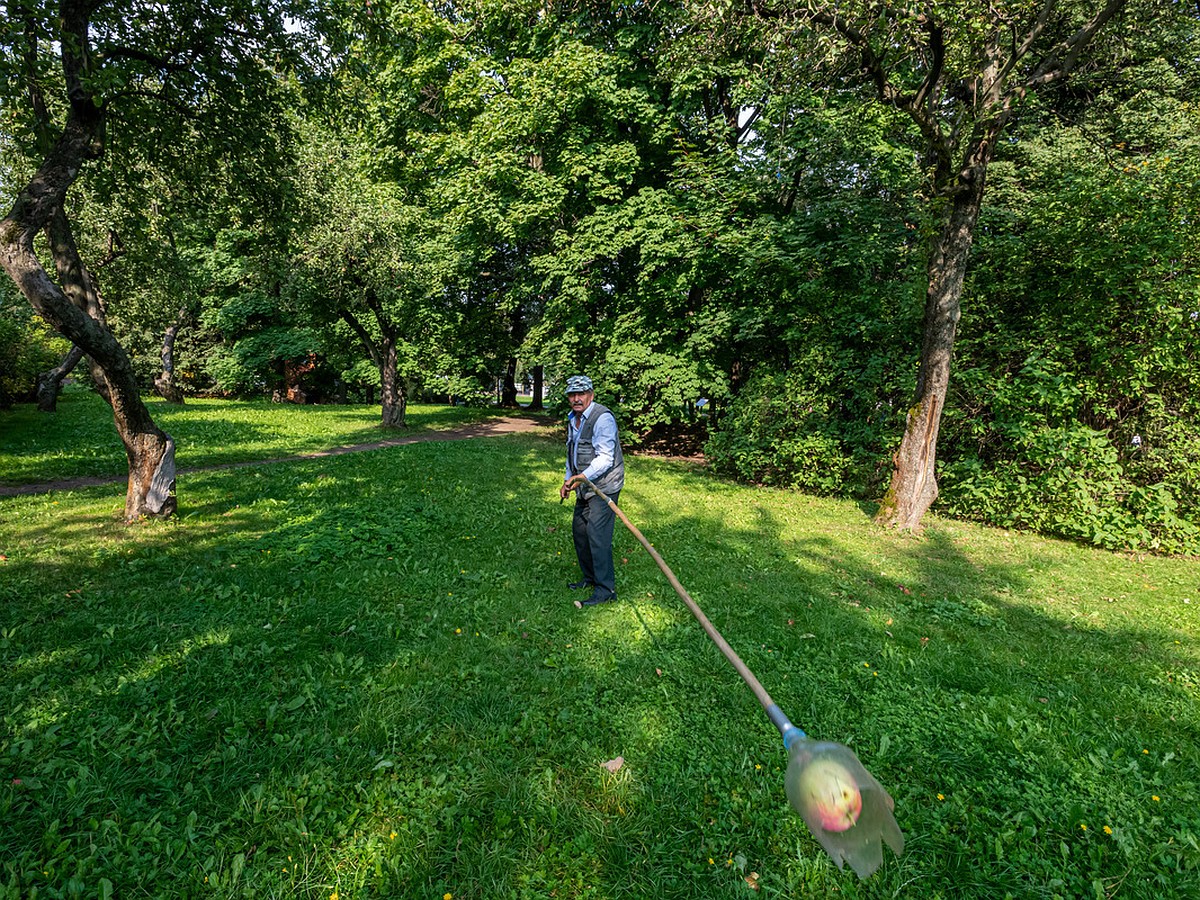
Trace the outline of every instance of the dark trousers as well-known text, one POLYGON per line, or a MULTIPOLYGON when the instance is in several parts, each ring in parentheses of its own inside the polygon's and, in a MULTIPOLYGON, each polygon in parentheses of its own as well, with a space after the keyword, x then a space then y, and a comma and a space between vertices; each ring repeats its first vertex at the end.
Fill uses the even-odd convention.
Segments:
MULTIPOLYGON (((586 501, 577 496, 573 517, 572 528, 574 544, 580 568, 585 579, 601 589, 615 594, 615 574, 612 551, 612 539, 616 515, 600 495, 595 495, 586 501)), ((614 504, 618 503, 619 492, 610 495, 614 504)))

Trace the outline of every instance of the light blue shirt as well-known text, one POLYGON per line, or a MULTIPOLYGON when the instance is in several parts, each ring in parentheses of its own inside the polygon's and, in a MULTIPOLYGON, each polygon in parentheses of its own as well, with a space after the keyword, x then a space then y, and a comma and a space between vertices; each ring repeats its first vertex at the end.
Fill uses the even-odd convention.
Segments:
MULTIPOLYGON (((593 460, 581 474, 593 481, 607 472, 613 467, 618 425, 612 415, 597 420, 592 430, 592 442, 595 452, 593 460)), ((568 450, 570 458, 565 470, 564 481, 571 477, 571 470, 575 462, 575 454, 578 444, 578 437, 584 420, 597 410, 594 401, 583 411, 579 426, 576 428, 574 412, 568 416, 568 450)))

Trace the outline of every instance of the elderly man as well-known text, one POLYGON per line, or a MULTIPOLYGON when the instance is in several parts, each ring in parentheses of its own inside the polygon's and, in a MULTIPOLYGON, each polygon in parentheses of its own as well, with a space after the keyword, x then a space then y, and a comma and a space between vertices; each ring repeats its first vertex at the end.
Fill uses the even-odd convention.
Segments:
POLYGON ((593 383, 587 376, 575 375, 567 379, 566 394, 571 409, 567 424, 567 455, 564 481, 559 494, 564 499, 573 490, 576 494, 573 521, 573 540, 583 579, 568 584, 573 590, 590 589, 589 597, 575 602, 577 607, 590 606, 616 600, 612 544, 615 515, 604 499, 587 488, 584 477, 616 503, 624 482, 624 466, 615 417, 610 410, 594 401, 593 383))

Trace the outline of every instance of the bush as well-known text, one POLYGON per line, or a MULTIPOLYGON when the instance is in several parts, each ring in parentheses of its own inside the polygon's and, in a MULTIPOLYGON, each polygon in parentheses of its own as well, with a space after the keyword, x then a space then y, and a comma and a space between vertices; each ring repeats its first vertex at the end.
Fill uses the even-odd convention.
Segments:
POLYGON ((29 402, 35 399, 37 377, 40 372, 53 368, 70 349, 70 343, 56 334, 40 319, 24 308, 16 307, 0 312, 0 408, 7 408, 16 402, 29 402))
POLYGON ((706 457, 717 471, 754 483, 795 488, 821 494, 843 493, 849 483, 862 480, 861 465, 856 465, 854 448, 848 447, 838 434, 838 424, 831 412, 832 398, 815 390, 813 384, 799 372, 763 374, 752 379, 738 395, 705 446, 706 457))
POLYGON ((1085 541, 1110 549, 1200 553, 1200 510, 1195 489, 1200 480, 1200 443, 1190 422, 1185 410, 1147 393, 1136 416, 1095 429, 1086 420, 1100 420, 1088 377, 1069 364, 1035 352, 1017 372, 996 376, 977 370, 963 373, 959 383, 967 410, 948 408, 944 422, 938 511, 1002 527, 1021 528, 1085 541))

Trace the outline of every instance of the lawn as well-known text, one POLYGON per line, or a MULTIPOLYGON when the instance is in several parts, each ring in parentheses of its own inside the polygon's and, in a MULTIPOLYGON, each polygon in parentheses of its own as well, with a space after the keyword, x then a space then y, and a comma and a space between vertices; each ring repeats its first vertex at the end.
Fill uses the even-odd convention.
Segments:
MULTIPOLYGON (((121 526, 122 486, 0 500, 0 897, 612 898, 885 897, 1200 897, 1200 568, 1194 560, 1140 558, 934 518, 920 537, 876 530, 860 505, 727 484, 683 463, 632 456, 622 505, 791 718, 813 736, 847 743, 893 796, 907 851, 865 883, 829 862, 783 797, 784 752, 774 729, 629 533, 616 536, 621 603, 580 611, 571 606, 570 505, 559 505, 560 446, 546 437, 514 436, 404 446, 331 458, 195 473, 181 478, 176 519, 121 526)), ((215 459, 243 405, 207 401, 169 427, 199 442, 179 453, 215 459)), ((2 453, 51 460, 54 428, 1 416, 2 453)), ((249 407, 274 417, 261 433, 307 435, 311 409, 249 407)), ((347 435, 370 431, 371 412, 344 407, 347 435)))
MULTIPOLYGON (((145 400, 156 423, 177 441, 177 462, 180 468, 212 466, 315 452, 337 447, 376 442, 395 435, 381 429, 379 407, 360 405, 295 406, 262 400, 236 401, 195 397, 183 405, 172 405, 156 397, 145 400)), ((125 455, 108 408, 96 394, 83 388, 69 388, 60 398, 58 411, 52 415, 38 412, 32 404, 20 404, 14 411, 0 414, 0 485, 18 485, 84 476, 124 476, 128 470, 125 455)), ((408 433, 424 433, 478 420, 491 414, 487 410, 415 403, 407 408, 408 433)))

